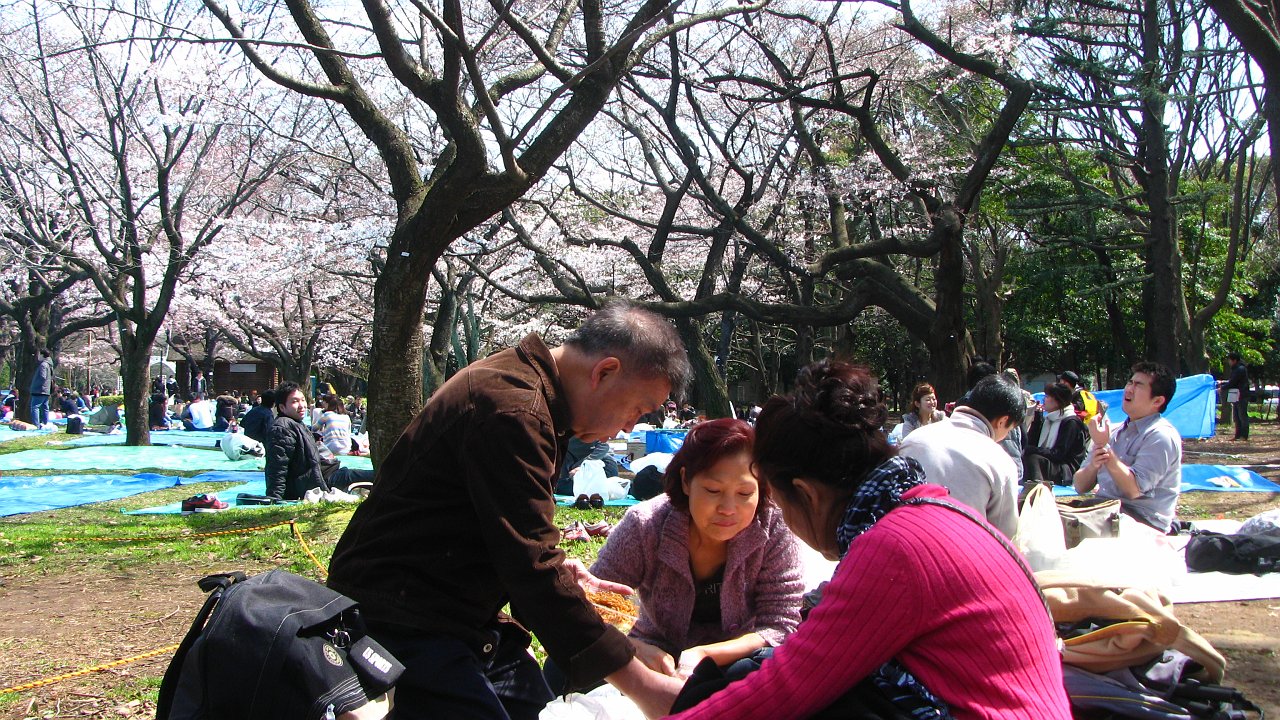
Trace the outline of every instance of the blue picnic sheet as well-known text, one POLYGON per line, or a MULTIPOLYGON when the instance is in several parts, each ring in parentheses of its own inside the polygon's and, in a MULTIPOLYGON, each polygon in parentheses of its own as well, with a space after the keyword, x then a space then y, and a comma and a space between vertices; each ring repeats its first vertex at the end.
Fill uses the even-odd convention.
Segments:
MULTIPOLYGON (((153 445, 173 445, 202 448, 216 448, 225 432, 171 430, 169 431, 150 431, 150 440, 153 445)), ((79 446, 96 445, 123 445, 127 436, 123 434, 98 434, 90 433, 64 441, 64 444, 79 446)))
MULTIPOLYGON (((634 505, 642 501, 630 496, 625 496, 624 498, 613 500, 606 500, 604 504, 607 506, 618 507, 625 507, 634 505)), ((573 506, 576 500, 575 496, 571 496, 555 495, 557 505, 564 506, 573 506)))
POLYGON ((0 443, 10 440, 33 435, 57 433, 59 430, 51 429, 38 429, 22 431, 23 430, 12 430, 9 425, 0 425, 0 443))
POLYGON ((146 473, 132 476, 97 474, 34 476, 0 476, 0 516, 5 516, 49 510, 116 499, 181 484, 183 479, 177 477, 146 473))
MULTIPOLYGON (((1192 464, 1183 464, 1181 471, 1181 479, 1180 492, 1204 491, 1225 492, 1265 492, 1280 493, 1280 486, 1243 466, 1192 464)), ((1077 494, 1071 486, 1055 486, 1054 496, 1073 496, 1077 494)))
MULTIPOLYGON (((252 510, 272 508, 280 505, 236 505, 236 496, 242 493, 257 495, 265 495, 266 491, 265 475, 261 472, 251 473, 243 472, 239 473, 221 473, 229 479, 240 479, 242 483, 216 492, 218 499, 229 504, 231 509, 252 510), (233 475, 237 478, 228 477, 233 475)), ((148 507, 124 512, 131 515, 152 514, 181 514, 181 501, 168 504, 148 507)))
MULTIPOLYGON (((229 460, 220 450, 212 450, 172 446, 133 447, 120 445, 93 445, 66 445, 61 449, 38 449, 0 455, 0 470, 134 470, 142 468, 156 468, 170 470, 262 470, 265 464, 264 459, 251 457, 236 461, 229 460)), ((367 456, 339 456, 338 460, 343 466, 361 470, 372 470, 371 459, 367 456)))
POLYGON ((232 462, 220 451, 193 448, 160 446, 136 447, 116 445, 90 445, 86 446, 66 446, 62 449, 36 449, 0 455, 0 470, 136 470, 142 468, 156 468, 170 470, 254 470, 264 467, 264 460, 257 457, 232 462))

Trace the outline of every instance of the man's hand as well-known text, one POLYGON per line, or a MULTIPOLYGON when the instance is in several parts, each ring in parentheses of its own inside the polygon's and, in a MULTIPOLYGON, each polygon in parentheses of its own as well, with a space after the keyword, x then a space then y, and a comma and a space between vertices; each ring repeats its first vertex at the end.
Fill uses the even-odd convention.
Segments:
POLYGON ((631 642, 636 651, 636 656, 645 666, 654 671, 672 677, 676 676, 676 664, 671 655, 656 646, 631 638, 631 642))
POLYGON ((1109 421, 1103 413, 1099 413, 1086 423, 1090 436, 1093 441, 1095 448, 1101 448, 1106 446, 1110 443, 1111 435, 1111 426, 1109 421))
POLYGON ((563 566, 570 570, 576 582, 585 590, 590 590, 600 592, 611 592, 626 596, 635 594, 634 589, 626 585, 601 579, 590 573, 581 561, 567 557, 563 562, 563 566))
POLYGON ((1100 470, 1108 464, 1115 455, 1108 446, 1101 446, 1094 449, 1091 461, 1091 463, 1095 469, 1100 470))

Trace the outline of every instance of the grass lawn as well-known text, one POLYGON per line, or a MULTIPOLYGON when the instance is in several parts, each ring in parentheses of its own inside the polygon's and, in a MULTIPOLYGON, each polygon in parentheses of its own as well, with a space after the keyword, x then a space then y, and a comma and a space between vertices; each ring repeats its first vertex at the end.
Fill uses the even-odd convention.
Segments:
MULTIPOLYGON (((92 505, 0 518, 0 689, 142 654, 180 641, 203 599, 194 582, 209 573, 237 570, 255 573, 278 567, 321 581, 332 550, 354 510, 349 504, 290 506, 189 515, 125 515, 120 511, 174 502, 193 494, 226 489, 224 483, 195 483, 92 505), (270 525, 296 519, 296 529, 317 558, 313 561, 287 524, 242 534, 234 531, 270 525)), ((34 689, 0 694, 0 720, 74 717, 89 718, 153 717, 157 689, 170 655, 166 654, 34 689)), ((1252 444, 1231 443, 1220 439, 1186 444, 1187 461, 1198 454, 1206 461, 1276 467, 1280 459, 1280 425, 1258 423, 1252 444)), ((1223 517, 1244 518, 1280 504, 1280 496, 1261 493, 1191 493, 1183 496, 1178 515, 1184 518, 1223 517)), ((1272 638, 1275 601, 1214 604, 1194 627, 1223 632, 1246 627, 1272 638)), ((1251 697, 1266 702, 1277 670, 1275 650, 1226 647, 1236 677, 1251 697)), ((575 520, 617 522, 625 509, 584 510, 558 508, 555 521, 562 527, 575 520)), ((54 446, 47 443, 65 435, 32 435, 0 444, 0 454, 54 446)), ((567 554, 590 564, 605 542, 601 537, 563 547, 567 554)), ((163 470, 164 474, 189 476, 198 473, 163 470)), ((1263 471, 1277 481, 1280 471, 1263 471)), ((51 471, 26 471, 21 474, 42 475, 51 471)))

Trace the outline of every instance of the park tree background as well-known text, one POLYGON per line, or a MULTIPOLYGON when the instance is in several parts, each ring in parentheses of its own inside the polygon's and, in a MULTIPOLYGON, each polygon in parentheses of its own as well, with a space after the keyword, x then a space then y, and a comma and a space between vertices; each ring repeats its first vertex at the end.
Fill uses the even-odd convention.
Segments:
POLYGON ((266 360, 291 380, 313 375, 366 389, 375 461, 431 392, 454 371, 532 331, 556 340, 609 297, 629 297, 673 319, 697 369, 693 401, 712 416, 729 413, 730 385, 747 382, 761 394, 783 390, 799 364, 834 353, 871 363, 899 402, 916 380, 931 380, 948 399, 960 395, 968 364, 979 355, 1030 374, 1075 369, 1104 387, 1117 385, 1137 358, 1159 359, 1183 374, 1214 371, 1233 348, 1264 378, 1275 369, 1276 300, 1280 282, 1274 213, 1275 21, 1251 3, 1198 0, 1123 3, 695 2, 553 2, 535 6, 474 0, 337 2, 65 3, 8 2, 0 14, 0 223, 3 227, 0 350, 21 390, 38 347, 50 346, 73 381, 90 331, 118 362, 129 417, 144 417, 147 363, 161 337, 196 365, 231 350, 266 360))

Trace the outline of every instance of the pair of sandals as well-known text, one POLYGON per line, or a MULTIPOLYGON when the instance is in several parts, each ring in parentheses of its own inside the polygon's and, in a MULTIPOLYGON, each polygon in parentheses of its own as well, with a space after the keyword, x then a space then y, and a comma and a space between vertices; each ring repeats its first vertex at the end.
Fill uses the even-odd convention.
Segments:
POLYGON ((605 501, 602 496, 598 494, 592 494, 589 496, 586 494, 579 494, 575 500, 574 507, 581 510, 593 509, 603 509, 605 501))
POLYGON ((567 527, 562 529, 562 542, 582 542, 594 537, 607 537, 612 530, 612 526, 604 520, 589 524, 585 524, 581 521, 575 521, 567 527))

